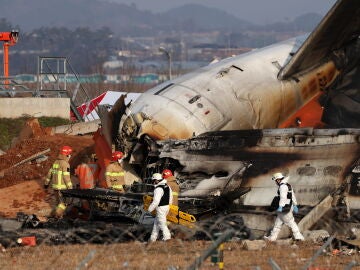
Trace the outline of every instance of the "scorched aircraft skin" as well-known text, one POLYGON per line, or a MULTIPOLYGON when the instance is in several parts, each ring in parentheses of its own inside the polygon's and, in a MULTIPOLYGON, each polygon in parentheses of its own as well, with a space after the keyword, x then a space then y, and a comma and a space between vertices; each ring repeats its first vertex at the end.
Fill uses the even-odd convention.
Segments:
MULTIPOLYGON (((125 153, 128 162, 143 180, 166 167, 174 170, 181 187, 180 199, 186 200, 192 197, 224 197, 224 201, 247 207, 263 207, 268 205, 277 189, 271 179, 271 174, 278 171, 286 173, 297 190, 299 205, 314 207, 328 195, 334 192, 353 176, 353 172, 359 158, 360 94, 359 58, 360 54, 360 0, 338 0, 311 34, 295 38, 264 48, 226 59, 157 86, 144 93, 133 103, 125 105, 121 99, 111 113, 115 117, 110 129, 107 120, 103 121, 103 133, 107 140, 125 153), (317 113, 299 113, 311 103, 317 104, 317 113), (322 117, 308 121, 318 113, 322 117)), ((350 206, 358 209, 359 199, 355 199, 350 206)))

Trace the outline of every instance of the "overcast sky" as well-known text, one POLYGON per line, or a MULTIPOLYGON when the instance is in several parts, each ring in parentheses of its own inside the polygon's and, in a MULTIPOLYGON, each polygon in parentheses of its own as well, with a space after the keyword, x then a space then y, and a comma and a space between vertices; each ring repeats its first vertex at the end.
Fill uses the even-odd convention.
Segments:
POLYGON ((287 19, 292 19, 300 15, 311 12, 316 12, 324 16, 336 1, 334 0, 102 0, 107 1, 129 4, 134 3, 141 10, 149 10, 153 12, 160 12, 189 3, 194 3, 216 8, 221 9, 240 18, 254 23, 263 24, 279 21, 283 21, 287 19))

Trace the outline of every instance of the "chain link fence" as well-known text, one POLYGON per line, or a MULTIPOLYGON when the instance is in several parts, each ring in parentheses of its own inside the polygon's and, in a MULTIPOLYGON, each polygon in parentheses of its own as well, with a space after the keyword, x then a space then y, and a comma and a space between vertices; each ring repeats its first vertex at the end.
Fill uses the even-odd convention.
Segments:
POLYGON ((145 225, 130 223, 126 221, 87 221, 76 219, 50 220, 46 222, 40 222, 33 216, 23 216, 19 215, 17 220, 3 220, 0 235, 0 242, 2 246, 0 253, 0 269, 169 269, 303 269, 359 269, 360 256, 357 246, 343 243, 332 236, 316 241, 295 242, 291 239, 279 240, 274 243, 261 240, 254 240, 248 228, 244 225, 241 215, 233 214, 227 216, 220 215, 205 222, 198 222, 193 228, 169 223, 173 238, 169 241, 147 242, 152 228, 152 224, 145 225))

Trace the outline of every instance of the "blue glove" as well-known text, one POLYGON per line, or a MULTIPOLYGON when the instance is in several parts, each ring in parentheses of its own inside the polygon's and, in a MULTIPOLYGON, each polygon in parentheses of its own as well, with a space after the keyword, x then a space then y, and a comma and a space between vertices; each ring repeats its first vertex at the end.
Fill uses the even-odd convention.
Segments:
POLYGON ((282 212, 282 208, 283 209, 280 205, 276 211, 278 212, 282 212))
POLYGON ((293 211, 294 213, 298 213, 299 210, 297 206, 295 205, 293 205, 293 211))

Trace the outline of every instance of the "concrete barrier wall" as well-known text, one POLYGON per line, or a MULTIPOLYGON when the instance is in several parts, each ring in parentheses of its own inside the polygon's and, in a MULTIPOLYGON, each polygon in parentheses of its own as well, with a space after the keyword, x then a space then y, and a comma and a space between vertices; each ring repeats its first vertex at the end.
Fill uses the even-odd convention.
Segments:
POLYGON ((66 119, 70 118, 70 98, 37 98, 29 97, 31 98, 24 97, 26 98, 0 98, 0 118, 16 118, 24 116, 28 116, 39 117, 43 116, 50 117, 60 117, 66 119))

